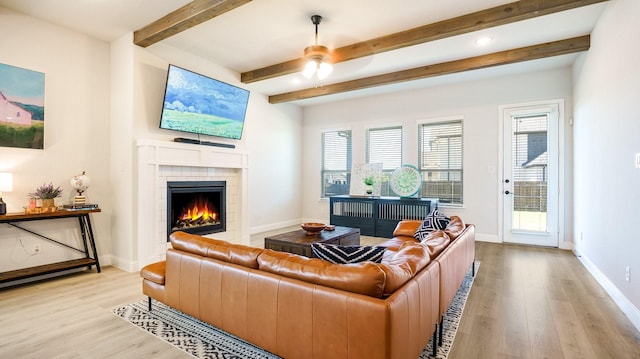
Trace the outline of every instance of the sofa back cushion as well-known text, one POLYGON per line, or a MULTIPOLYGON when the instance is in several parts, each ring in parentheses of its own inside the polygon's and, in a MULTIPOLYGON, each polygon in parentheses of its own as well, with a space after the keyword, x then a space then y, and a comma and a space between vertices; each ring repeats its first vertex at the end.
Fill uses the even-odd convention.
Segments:
POLYGON ((455 240, 464 230, 465 228, 465 224, 461 218, 457 216, 451 216, 450 221, 446 228, 445 227, 445 232, 448 234, 451 239, 451 240, 455 240))
POLYGON ((263 251, 263 249, 230 243, 225 241, 213 239, 197 235, 190 234, 180 231, 171 233, 170 238, 171 245, 174 249, 199 255, 204 257, 208 257, 226 262, 235 264, 254 269, 258 268, 257 256, 263 251))
POLYGON ((417 242, 406 242, 394 255, 389 258, 384 260, 380 267, 385 273, 386 277, 385 286, 383 295, 386 296, 390 295, 398 289, 430 263, 431 259, 427 247, 417 242))
POLYGON ((441 230, 437 230, 430 233, 421 243, 421 244, 425 246, 428 251, 430 258, 433 259, 435 258, 450 244, 451 240, 449 236, 445 231, 441 230))
POLYGON ((320 285, 379 298, 382 297, 385 285, 385 274, 375 262, 365 262, 349 264, 335 264, 316 258, 312 258, 266 249, 257 258, 260 270, 320 285))
POLYGON ((404 236, 409 237, 413 237, 415 233, 422 224, 422 220, 401 220, 396 226, 393 233, 394 237, 404 236))

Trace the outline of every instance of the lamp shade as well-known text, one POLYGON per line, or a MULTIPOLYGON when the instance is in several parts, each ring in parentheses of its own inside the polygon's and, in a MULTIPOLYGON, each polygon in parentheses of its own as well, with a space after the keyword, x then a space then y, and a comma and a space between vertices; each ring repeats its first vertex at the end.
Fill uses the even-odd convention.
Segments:
POLYGON ((13 190, 13 180, 12 173, 2 172, 0 172, 0 192, 9 192, 13 190))

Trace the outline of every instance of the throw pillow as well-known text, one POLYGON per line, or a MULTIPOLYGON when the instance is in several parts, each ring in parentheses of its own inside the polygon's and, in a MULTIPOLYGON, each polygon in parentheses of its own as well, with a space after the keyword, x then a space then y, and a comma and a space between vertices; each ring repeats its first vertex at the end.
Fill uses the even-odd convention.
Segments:
POLYGON ((313 243, 311 246, 313 255, 318 258, 337 264, 359 263, 360 262, 368 261, 380 263, 383 257, 385 247, 371 246, 343 246, 318 243, 313 243))
POLYGON ((437 230, 444 230, 450 222, 450 218, 441 213, 437 209, 433 209, 426 217, 423 222, 418 229, 414 234, 414 238, 419 241, 423 241, 427 237, 430 232, 437 230))

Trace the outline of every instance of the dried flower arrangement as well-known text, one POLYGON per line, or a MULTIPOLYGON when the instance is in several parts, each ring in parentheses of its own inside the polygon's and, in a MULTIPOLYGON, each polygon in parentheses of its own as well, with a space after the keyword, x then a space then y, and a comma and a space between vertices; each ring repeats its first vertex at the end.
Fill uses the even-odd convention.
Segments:
POLYGON ((38 187, 35 192, 29 194, 30 197, 38 198, 43 199, 53 199, 62 195, 62 190, 60 186, 54 187, 52 183, 47 184, 45 183, 38 187))

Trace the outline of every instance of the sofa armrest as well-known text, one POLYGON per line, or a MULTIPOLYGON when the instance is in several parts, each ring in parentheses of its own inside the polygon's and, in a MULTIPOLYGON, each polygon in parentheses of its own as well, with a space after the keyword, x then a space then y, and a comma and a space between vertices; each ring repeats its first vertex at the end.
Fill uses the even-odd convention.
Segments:
POLYGON ((413 237, 414 234, 423 222, 420 220, 401 220, 397 225, 393 233, 394 237, 402 236, 413 237))
POLYGON ((159 262, 153 263, 141 268, 140 275, 142 278, 161 285, 165 285, 166 261, 159 262))

